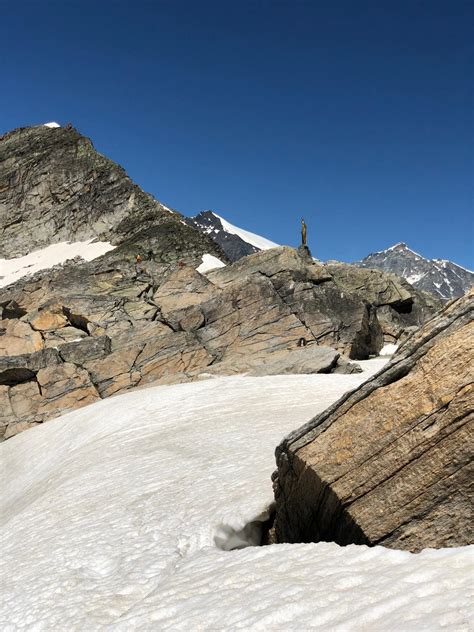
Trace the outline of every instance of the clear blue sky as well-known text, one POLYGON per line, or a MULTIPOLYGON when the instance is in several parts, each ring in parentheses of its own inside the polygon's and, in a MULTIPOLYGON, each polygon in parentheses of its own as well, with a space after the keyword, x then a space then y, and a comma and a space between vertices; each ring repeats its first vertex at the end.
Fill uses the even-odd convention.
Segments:
POLYGON ((403 240, 427 257, 448 258, 473 269, 473 42, 474 4, 473 0, 273 1, 226 0, 162 1, 66 0, 62 1, 0 0, 0 133, 16 127, 56 120, 63 125, 70 122, 93 141, 97 149, 122 165, 136 182, 164 203, 188 215, 211 208, 233 223, 281 243, 298 244, 300 216, 305 216, 309 230, 309 243, 315 256, 350 261, 403 240))

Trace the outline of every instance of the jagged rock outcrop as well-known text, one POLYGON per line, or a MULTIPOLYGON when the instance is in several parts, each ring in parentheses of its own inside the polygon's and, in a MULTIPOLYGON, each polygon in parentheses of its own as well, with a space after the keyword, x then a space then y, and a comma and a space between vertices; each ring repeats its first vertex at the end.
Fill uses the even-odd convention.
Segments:
POLYGON ((276 505, 275 534, 277 542, 334 541, 342 545, 351 543, 376 545, 418 551, 426 547, 462 546, 473 542, 472 513, 472 458, 474 383, 473 359, 474 345, 474 294, 451 303, 409 338, 388 366, 361 386, 286 438, 277 449, 277 471, 274 475, 276 505))
POLYGON ((421 290, 415 290, 409 283, 399 276, 374 269, 362 269, 355 266, 338 263, 327 263, 326 267, 341 290, 353 294, 360 294, 372 305, 376 308, 377 318, 383 333, 384 343, 388 344, 400 342, 400 339, 408 329, 412 331, 425 321, 427 316, 435 312, 442 307, 442 301, 421 290))
MULTIPOLYGON (((1 301, 3 316, 0 326, 0 352, 5 358, 4 369, 14 368, 29 371, 20 378, 1 382, 7 417, 3 419, 4 429, 8 424, 7 436, 97 398, 102 398, 150 383, 167 383, 198 378, 201 374, 224 375, 245 372, 262 375, 283 372, 356 371, 343 356, 361 360, 378 352, 383 344, 384 331, 378 319, 378 309, 398 302, 401 289, 387 279, 366 299, 364 286, 352 289, 338 279, 343 273, 314 262, 306 251, 282 247, 253 254, 233 265, 211 271, 205 276, 183 262, 159 261, 151 257, 136 264, 127 252, 118 248, 89 263, 74 262, 31 277, 25 277, 3 291, 1 301), (58 405, 54 407, 50 394, 56 372, 58 382, 54 397, 58 405), (36 370, 38 358, 51 359, 36 370), (21 398, 29 396, 29 402, 19 405, 21 398), (37 372, 54 366, 48 374, 37 372), (391 295, 385 288, 392 283, 391 295)), ((412 310, 418 309, 420 298, 416 292, 403 297, 412 310)), ((415 319, 420 323, 430 312, 420 308, 415 319)), ((361 275, 379 275, 383 282, 383 273, 357 271, 361 275)), ((399 314, 401 331, 404 317, 412 318, 407 307, 407 314, 399 314)))
POLYGON ((224 253, 208 236, 186 225, 181 215, 169 209, 142 190, 130 180, 123 168, 97 152, 90 141, 71 126, 52 128, 44 126, 16 129, 0 138, 0 258, 18 257, 53 243, 99 239, 119 246, 132 257, 150 252, 152 257, 174 261, 192 254, 196 256, 209 253, 226 260, 224 253))
POLYGON ((43 421, 100 399, 99 395, 87 372, 81 366, 64 360, 56 349, 44 349, 35 353, 15 356, 5 356, 0 359, 0 425, 5 439, 43 421))
POLYGON ((230 266, 213 271, 208 274, 209 279, 221 287, 245 275, 259 275, 268 277, 282 299, 311 332, 311 336, 321 344, 330 346, 355 359, 363 359, 372 354, 377 354, 385 343, 397 343, 407 328, 417 327, 441 307, 441 302, 414 289, 399 277, 374 270, 363 270, 347 264, 317 264, 305 250, 281 247, 261 252, 242 259, 230 266))

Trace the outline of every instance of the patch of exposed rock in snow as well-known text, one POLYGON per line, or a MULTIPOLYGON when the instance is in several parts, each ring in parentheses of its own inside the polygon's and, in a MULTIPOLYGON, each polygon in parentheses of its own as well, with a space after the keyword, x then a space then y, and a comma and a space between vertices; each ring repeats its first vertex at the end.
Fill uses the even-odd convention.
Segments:
POLYGON ((218 217, 221 222, 223 229, 229 233, 237 235, 243 240, 252 245, 262 250, 278 247, 279 245, 261 236, 237 227, 231 224, 220 216, 215 213, 213 214, 218 217))
POLYGON ((77 256, 79 256, 88 261, 92 260, 115 248, 110 243, 106 242, 94 241, 92 239, 84 242, 63 242, 50 245, 43 249, 31 252, 27 255, 21 257, 10 259, 0 259, 0 288, 10 284, 24 276, 33 274, 41 270, 53 267, 77 256))
POLYGON ((249 542, 273 499, 270 476, 274 466, 274 448, 283 437, 383 366, 386 360, 361 361, 365 374, 284 376, 256 378, 238 376, 138 390, 102 401, 26 431, 0 445, 3 467, 0 548, 3 573, 0 621, 3 630, 192 630, 439 630, 469 630, 472 548, 423 551, 418 555, 376 547, 354 546, 342 547, 329 543, 253 547, 229 551, 232 545, 249 542))
POLYGON ((43 126, 50 128, 57 128, 61 127, 58 123, 53 121, 54 122, 45 123, 43 126))
POLYGON ((393 344, 386 344, 384 346, 379 353, 379 356, 390 356, 394 354, 397 350, 399 345, 393 344))
POLYGON ((202 274, 216 268, 225 267, 225 264, 221 260, 214 256, 209 254, 203 254, 202 257, 202 263, 195 269, 202 274))

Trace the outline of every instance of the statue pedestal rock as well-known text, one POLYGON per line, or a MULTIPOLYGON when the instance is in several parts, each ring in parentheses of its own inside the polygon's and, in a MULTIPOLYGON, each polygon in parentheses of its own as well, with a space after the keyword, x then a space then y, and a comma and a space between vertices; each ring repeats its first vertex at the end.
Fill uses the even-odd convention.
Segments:
POLYGON ((312 256, 309 247, 306 245, 300 245, 297 250, 298 254, 303 257, 306 258, 312 259, 312 256))

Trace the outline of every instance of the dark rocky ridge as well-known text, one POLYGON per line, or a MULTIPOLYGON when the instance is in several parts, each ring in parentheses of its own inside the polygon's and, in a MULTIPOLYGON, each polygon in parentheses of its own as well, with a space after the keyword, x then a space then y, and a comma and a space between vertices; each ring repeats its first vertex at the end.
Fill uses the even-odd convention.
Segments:
POLYGON ((432 294, 443 299, 449 299, 461 297, 474 286, 474 274, 450 261, 434 259, 429 260, 409 249, 405 243, 399 243, 389 249, 369 255, 360 262, 356 263, 359 267, 380 269, 386 272, 396 274, 406 279, 416 288, 432 294))
MULTIPOLYGON (((190 241, 200 254, 209 253, 226 260, 225 255, 209 237, 187 226, 181 215, 167 208, 132 182, 122 167, 97 152, 90 141, 71 126, 54 128, 36 126, 12 131, 0 138, 0 257, 7 258, 17 257, 57 242, 97 239, 117 245, 132 241, 135 234, 154 227, 156 236, 158 227, 171 238, 172 232, 176 257, 186 257, 188 245, 190 241), (178 233, 180 240, 178 248, 176 242, 178 233)), ((159 256, 167 252, 168 243, 164 243, 159 256)))
POLYGON ((258 252, 259 248, 245 241, 238 235, 230 233, 225 230, 219 217, 211 211, 204 211, 195 216, 184 219, 187 224, 209 236, 214 240, 225 253, 230 261, 234 262, 245 256, 258 252))
POLYGON ((288 436, 276 450, 278 470, 273 477, 277 505, 275 525, 276 541, 281 542, 334 541, 340 544, 375 544, 414 551, 427 547, 460 546, 473 543, 472 514, 472 441, 474 416, 473 411, 474 296, 473 292, 451 303, 409 338, 389 365, 353 392, 346 395, 328 409, 288 436))

